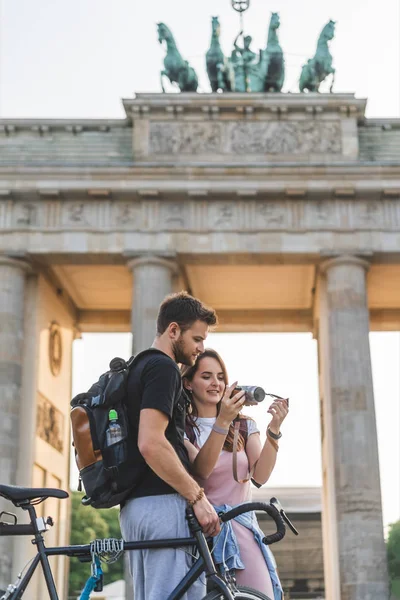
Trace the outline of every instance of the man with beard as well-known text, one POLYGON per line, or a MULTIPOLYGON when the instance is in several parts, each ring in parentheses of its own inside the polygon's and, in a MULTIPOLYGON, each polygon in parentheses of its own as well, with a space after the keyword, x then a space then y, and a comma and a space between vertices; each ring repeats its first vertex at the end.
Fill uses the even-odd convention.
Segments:
MULTIPOLYGON (((184 442, 186 403, 178 364, 193 366, 198 355, 204 351, 204 343, 210 326, 216 325, 216 313, 185 292, 167 296, 160 307, 157 322, 157 334, 151 349, 143 352, 137 366, 131 371, 128 381, 128 400, 127 404, 129 421, 140 452, 144 460, 143 476, 122 508, 120 517, 122 534, 125 540, 138 541, 156 539, 190 537, 184 510, 189 502, 205 534, 215 536, 220 529, 218 516, 204 495, 204 491, 189 474, 190 465, 184 442)), ((157 549, 130 552, 129 560, 133 579, 135 600, 165 600, 191 567, 191 556, 182 549, 157 549)), ((197 580, 182 600, 199 600, 206 594, 205 581, 197 580)))

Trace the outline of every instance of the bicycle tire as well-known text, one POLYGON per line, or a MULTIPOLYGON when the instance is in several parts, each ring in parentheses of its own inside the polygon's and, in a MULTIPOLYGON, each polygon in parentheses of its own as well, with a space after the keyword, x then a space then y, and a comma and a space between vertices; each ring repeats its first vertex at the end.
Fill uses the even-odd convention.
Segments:
MULTIPOLYGON (((237 592, 234 592, 234 596, 235 600, 271 600, 271 598, 260 592, 252 588, 245 586, 241 586, 237 588, 237 592)), ((203 600, 223 600, 222 592, 216 591, 212 591, 205 596, 203 600)))

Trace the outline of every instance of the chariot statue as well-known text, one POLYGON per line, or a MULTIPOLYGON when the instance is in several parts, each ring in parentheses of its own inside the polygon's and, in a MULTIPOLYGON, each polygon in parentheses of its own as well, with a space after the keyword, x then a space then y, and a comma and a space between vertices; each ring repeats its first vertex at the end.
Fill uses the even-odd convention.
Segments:
MULTIPOLYGON (((233 43, 233 47, 229 56, 225 56, 220 43, 221 26, 218 15, 211 18, 211 39, 209 48, 206 54, 206 68, 212 92, 281 92, 285 76, 285 64, 283 52, 278 39, 278 32, 280 25, 279 13, 272 13, 269 24, 267 43, 266 47, 256 52, 251 48, 252 36, 244 35, 243 14, 250 5, 250 0, 231 0, 233 8, 240 13, 241 28, 233 43)), ((165 44, 166 50, 163 69, 160 74, 162 91, 165 92, 164 79, 168 78, 171 83, 177 85, 182 92, 196 92, 198 87, 198 78, 195 71, 181 55, 170 29, 163 23, 157 24, 159 42, 165 44)), ((335 76, 335 70, 332 65, 333 59, 328 45, 335 35, 335 22, 331 19, 323 29, 319 37, 315 54, 302 68, 299 84, 300 92, 318 92, 321 84, 328 76, 332 75, 330 90, 332 92, 335 76)))
POLYGON ((220 44, 220 25, 218 17, 212 17, 212 24, 211 43, 206 55, 206 67, 212 91, 261 92, 267 91, 274 92, 281 92, 284 80, 284 61, 283 52, 279 43, 277 32, 280 22, 278 13, 272 13, 269 26, 267 47, 256 54, 251 48, 252 39, 250 35, 244 36, 243 29, 239 32, 233 44, 233 49, 229 58, 225 57, 220 44), (242 45, 238 42, 242 37, 242 45))

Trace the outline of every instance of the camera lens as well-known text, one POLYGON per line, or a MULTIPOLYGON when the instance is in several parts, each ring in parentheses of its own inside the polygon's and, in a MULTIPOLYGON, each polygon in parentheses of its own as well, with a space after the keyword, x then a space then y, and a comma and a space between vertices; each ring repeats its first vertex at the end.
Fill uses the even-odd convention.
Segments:
POLYGON ((253 391, 253 396, 255 401, 258 402, 262 402, 264 399, 266 394, 265 393, 264 389, 260 387, 255 387, 253 391))

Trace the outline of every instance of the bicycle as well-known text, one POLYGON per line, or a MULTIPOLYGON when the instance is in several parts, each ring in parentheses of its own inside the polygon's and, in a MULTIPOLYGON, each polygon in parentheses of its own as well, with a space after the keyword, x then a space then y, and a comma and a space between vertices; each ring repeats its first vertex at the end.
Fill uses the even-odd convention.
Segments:
MULTIPOLYGON (((114 557, 127 550, 197 547, 198 557, 186 575, 171 593, 167 600, 180 600, 194 582, 204 573, 212 590, 206 594, 203 600, 272 600, 263 594, 251 589, 237 586, 233 577, 224 575, 217 572, 208 543, 194 514, 193 509, 187 508, 186 515, 192 537, 173 539, 165 539, 140 542, 117 540, 96 540, 90 544, 58 547, 45 547, 43 535, 54 523, 51 517, 37 517, 35 506, 48 498, 67 499, 69 494, 62 490, 50 488, 27 488, 15 486, 0 485, 0 495, 28 513, 30 518, 30 524, 18 524, 16 515, 3 511, 0 515, 0 536, 33 535, 32 543, 36 545, 37 552, 23 577, 21 572, 15 583, 9 585, 0 600, 20 600, 24 593, 39 563, 41 564, 50 600, 59 600, 48 557, 60 555, 77 558, 83 562, 92 562, 92 572, 98 572, 99 561, 105 551, 110 552, 110 548, 114 547, 114 557), (1 521, 6 516, 10 517, 14 522, 1 521)), ((264 537, 263 542, 267 544, 276 543, 284 537, 286 531, 285 522, 297 536, 297 532, 277 500, 273 497, 270 504, 259 502, 250 502, 239 505, 226 512, 219 515, 222 523, 246 512, 257 510, 264 511, 273 519, 277 528, 276 532, 264 537)))

